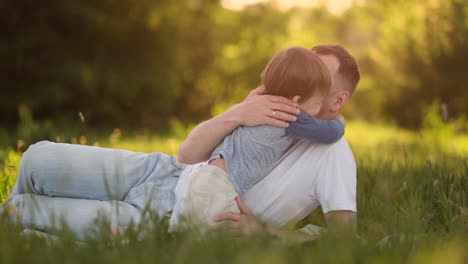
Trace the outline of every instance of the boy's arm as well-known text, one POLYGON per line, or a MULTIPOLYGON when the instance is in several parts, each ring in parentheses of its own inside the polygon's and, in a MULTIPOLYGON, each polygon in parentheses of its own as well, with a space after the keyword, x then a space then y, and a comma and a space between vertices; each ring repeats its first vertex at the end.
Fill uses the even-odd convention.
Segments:
POLYGON ((285 121, 291 122, 296 120, 299 113, 296 103, 286 98, 278 96, 264 95, 265 91, 264 87, 260 87, 251 91, 246 99, 239 104, 235 105, 222 114, 200 124, 193 129, 179 149, 178 160, 183 163, 191 164, 206 161, 214 149, 223 139, 226 136, 239 126, 254 126, 266 124, 285 128, 290 125, 285 121))
POLYGON ((319 143, 326 144, 330 144, 335 142, 339 140, 344 134, 344 120, 342 116, 329 120, 321 120, 316 118, 312 116, 309 116, 303 112, 301 112, 296 122, 292 122, 286 130, 287 134, 302 138, 308 139, 319 143))

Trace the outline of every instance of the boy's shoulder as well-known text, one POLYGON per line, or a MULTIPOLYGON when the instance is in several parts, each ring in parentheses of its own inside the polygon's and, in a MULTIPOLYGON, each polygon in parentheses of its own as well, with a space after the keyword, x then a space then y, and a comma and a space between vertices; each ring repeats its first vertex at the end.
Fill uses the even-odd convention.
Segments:
POLYGON ((287 134, 284 128, 275 127, 275 126, 266 125, 262 125, 260 126, 254 126, 252 127, 242 126, 237 129, 236 130, 236 134, 238 134, 238 136, 244 136, 248 138, 255 139, 269 139, 278 138, 283 136, 287 134))

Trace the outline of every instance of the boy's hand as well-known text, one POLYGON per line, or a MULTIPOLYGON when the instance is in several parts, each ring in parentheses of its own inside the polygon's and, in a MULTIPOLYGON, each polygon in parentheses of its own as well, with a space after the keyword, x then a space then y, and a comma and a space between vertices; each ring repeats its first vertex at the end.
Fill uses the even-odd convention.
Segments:
POLYGON ((340 114, 335 118, 338 118, 343 124, 345 127, 346 123, 345 118, 340 114))

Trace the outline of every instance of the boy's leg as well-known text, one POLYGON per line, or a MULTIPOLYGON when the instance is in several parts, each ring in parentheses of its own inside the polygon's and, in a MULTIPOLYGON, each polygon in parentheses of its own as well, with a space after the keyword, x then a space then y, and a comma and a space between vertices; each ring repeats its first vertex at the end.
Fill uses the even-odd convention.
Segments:
POLYGON ((77 237, 77 239, 82 240, 89 236, 93 236, 98 230, 97 220, 104 216, 109 222, 111 229, 121 229, 129 226, 131 223, 138 224, 141 219, 141 211, 127 203, 119 201, 103 201, 44 196, 31 194, 23 194, 12 197, 9 201, 7 206, 11 206, 11 210, 8 217, 13 221, 24 226, 24 228, 43 231, 49 234, 55 234, 62 229, 64 223, 77 237))
POLYGON ((40 195, 101 200, 123 200, 131 188, 144 182, 149 178, 163 179, 168 178, 181 170, 174 166, 174 157, 161 153, 153 153, 149 154, 113 149, 42 141, 33 145, 25 152, 21 161, 17 182, 11 194, 10 199, 17 195, 28 193, 32 193, 40 195))

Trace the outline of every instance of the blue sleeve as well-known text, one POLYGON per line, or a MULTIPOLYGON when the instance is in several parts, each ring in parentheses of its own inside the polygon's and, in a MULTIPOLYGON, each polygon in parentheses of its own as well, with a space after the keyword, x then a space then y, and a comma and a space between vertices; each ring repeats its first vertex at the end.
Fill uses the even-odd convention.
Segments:
POLYGON ((344 126, 342 122, 337 118, 329 120, 321 120, 314 117, 308 115, 302 111, 301 112, 298 117, 297 121, 289 123, 289 127, 286 128, 286 132, 287 134, 325 144, 330 144, 335 142, 339 140, 344 134, 344 126))

